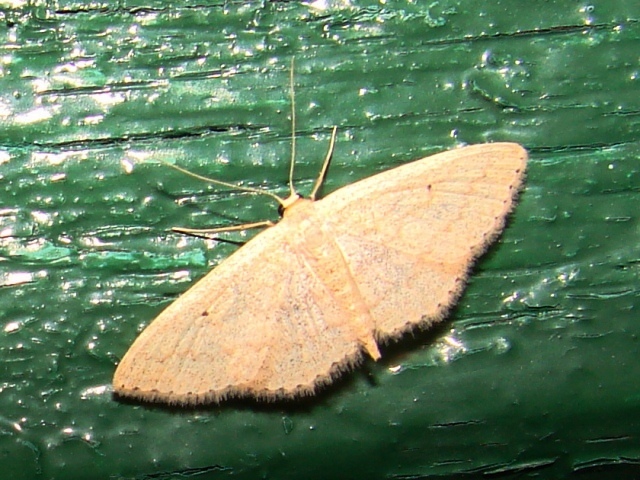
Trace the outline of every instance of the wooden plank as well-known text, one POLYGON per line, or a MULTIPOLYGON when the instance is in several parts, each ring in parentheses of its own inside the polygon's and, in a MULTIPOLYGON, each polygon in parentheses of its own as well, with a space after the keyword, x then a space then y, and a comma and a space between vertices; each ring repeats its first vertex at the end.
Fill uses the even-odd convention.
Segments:
POLYGON ((0 84, 0 243, 1 393, 3 470, 13 478, 108 478, 191 475, 201 478, 366 478, 495 474, 506 479, 529 473, 545 478, 637 477, 640 452, 637 321, 639 96, 637 54, 640 43, 640 17, 635 0, 581 4, 570 2, 481 2, 327 2, 330 7, 292 2, 143 2, 109 2, 5 5, 0 84), (296 56, 299 149, 297 176, 301 190, 310 189, 334 124, 340 131, 326 192, 379 171, 461 144, 500 141, 521 142, 531 153, 526 189, 503 237, 476 268, 469 288, 446 326, 387 347, 383 363, 371 363, 313 401, 282 405, 232 404, 213 409, 178 411, 114 403, 108 389, 116 363, 139 332, 160 310, 233 250, 233 246, 170 234, 171 226, 201 227, 274 217, 273 206, 261 198, 214 189, 151 161, 163 159, 223 180, 286 191, 290 131, 287 80, 290 56, 296 56))

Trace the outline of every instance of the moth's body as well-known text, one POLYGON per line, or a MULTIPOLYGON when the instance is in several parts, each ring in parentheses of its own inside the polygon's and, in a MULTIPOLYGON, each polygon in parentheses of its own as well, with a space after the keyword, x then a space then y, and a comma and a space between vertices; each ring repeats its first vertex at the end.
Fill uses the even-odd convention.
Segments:
POLYGON ((122 360, 114 376, 114 390, 119 395, 146 400, 186 404, 217 402, 229 396, 248 396, 270 399, 310 394, 361 360, 363 352, 376 360, 380 357, 378 342, 397 338, 410 329, 427 326, 442 319, 461 293, 470 265, 501 232, 523 177, 527 152, 516 143, 474 145, 421 159, 342 188, 319 201, 300 199, 287 204, 282 221, 257 235, 185 293, 145 329, 122 360))
MULTIPOLYGON (((277 239, 282 242, 283 248, 288 250, 301 261, 299 267, 304 269, 320 283, 327 288, 327 295, 331 296, 337 308, 344 312, 351 312, 352 320, 348 326, 351 331, 349 336, 357 339, 357 343, 376 361, 381 357, 375 338, 375 321, 372 317, 370 309, 361 295, 340 242, 339 233, 332 224, 331 218, 322 208, 322 203, 300 197, 292 206, 285 210, 280 224, 283 225, 282 232, 290 232, 285 238, 277 239)), ((326 332, 345 327, 337 324, 327 326, 326 332)))

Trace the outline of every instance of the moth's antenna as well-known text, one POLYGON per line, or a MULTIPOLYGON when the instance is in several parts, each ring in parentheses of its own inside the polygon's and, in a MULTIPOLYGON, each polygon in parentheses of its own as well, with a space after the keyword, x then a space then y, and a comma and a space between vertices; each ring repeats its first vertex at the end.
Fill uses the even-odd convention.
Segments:
POLYGON ((290 194, 290 198, 296 197, 297 195, 294 187, 293 180, 294 167, 296 154, 296 109, 295 100, 294 77, 294 57, 291 58, 290 75, 290 89, 291 111, 291 129, 292 133, 291 144, 291 157, 289 177, 290 194))
POLYGON ((159 160, 162 163, 189 176, 217 185, 239 190, 255 194, 260 194, 269 196, 275 200, 280 204, 281 208, 285 209, 292 205, 299 197, 293 185, 293 176, 296 151, 296 113, 294 83, 294 59, 293 56, 291 60, 290 77, 291 120, 292 127, 291 154, 291 160, 289 178, 290 195, 286 198, 282 198, 270 192, 254 188, 230 183, 196 174, 183 168, 165 161, 159 160))
POLYGON ((254 194, 266 195, 274 199, 283 207, 287 205, 286 199, 283 199, 269 191, 254 188, 230 183, 200 175, 183 168, 160 159, 159 162, 165 165, 189 176, 209 183, 254 194))

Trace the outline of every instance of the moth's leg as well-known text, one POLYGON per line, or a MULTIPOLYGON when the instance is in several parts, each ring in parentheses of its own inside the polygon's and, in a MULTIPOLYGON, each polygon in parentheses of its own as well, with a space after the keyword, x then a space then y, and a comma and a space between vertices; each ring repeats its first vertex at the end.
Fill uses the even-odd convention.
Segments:
POLYGON ((226 232, 238 231, 257 228, 269 227, 275 225, 273 221, 266 220, 263 221, 238 225, 218 227, 206 229, 195 229, 179 227, 173 227, 172 231, 183 234, 198 235, 211 235, 226 232))
POLYGON ((329 148, 326 156, 321 170, 310 196, 311 201, 316 199, 316 195, 322 184, 326 176, 326 175, 334 149, 337 130, 337 126, 334 126, 332 132, 329 148))

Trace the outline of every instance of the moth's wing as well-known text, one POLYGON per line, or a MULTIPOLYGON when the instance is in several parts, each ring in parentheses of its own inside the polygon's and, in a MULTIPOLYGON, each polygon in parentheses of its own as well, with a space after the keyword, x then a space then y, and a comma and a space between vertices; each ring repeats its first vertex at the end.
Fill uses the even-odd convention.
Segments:
POLYGON ((358 288, 374 319, 377 339, 396 337, 418 324, 427 325, 440 320, 461 294, 471 264, 500 233, 522 182, 527 160, 527 152, 517 144, 498 143, 470 146, 434 155, 373 176, 338 190, 315 204, 319 214, 327 218, 326 228, 330 229, 343 254, 358 288))
POLYGON ((307 260, 287 242, 293 233, 289 224, 283 222, 261 233, 241 248, 196 284, 165 310, 142 332, 118 365, 113 382, 115 393, 121 396, 177 404, 195 404, 219 401, 230 396, 251 396, 265 399, 311 394, 318 385, 331 382, 332 378, 357 363, 361 356, 361 345, 351 323, 343 321, 350 316, 334 298, 323 282, 308 265, 307 260))

